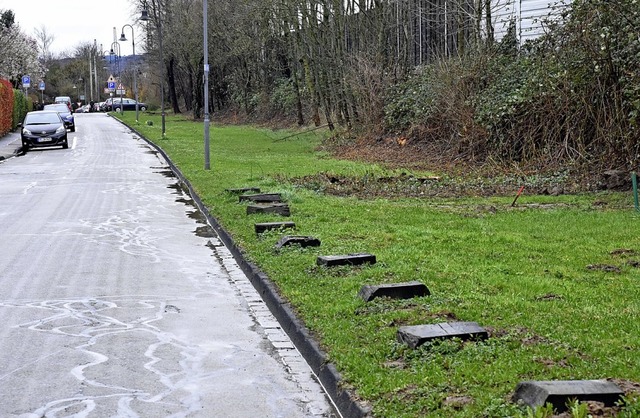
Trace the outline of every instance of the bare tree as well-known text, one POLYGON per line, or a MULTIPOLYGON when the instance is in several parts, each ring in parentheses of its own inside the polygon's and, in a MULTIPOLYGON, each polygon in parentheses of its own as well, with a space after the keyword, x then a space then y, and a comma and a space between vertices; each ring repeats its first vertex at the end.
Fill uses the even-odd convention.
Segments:
MULTIPOLYGON (((358 121, 379 121, 384 102, 381 96, 387 86, 405 78, 416 67, 444 57, 459 56, 492 42, 492 0, 208 0, 216 4, 209 8, 209 45, 212 109, 235 107, 250 113, 258 110, 263 112, 271 106, 274 93, 282 94, 284 85, 292 98, 288 109, 300 124, 304 123, 306 110, 314 123, 351 127, 358 121)), ((201 0, 147 0, 153 25, 148 25, 148 50, 158 59, 160 27, 165 41, 163 65, 170 99, 175 111, 180 111, 178 103, 198 117, 202 106, 203 54, 201 50, 201 0)))
POLYGON ((54 35, 50 34, 44 25, 42 25, 38 28, 35 28, 34 31, 35 36, 40 54, 40 59, 45 65, 51 60, 52 56, 50 48, 53 43, 55 39, 54 35))

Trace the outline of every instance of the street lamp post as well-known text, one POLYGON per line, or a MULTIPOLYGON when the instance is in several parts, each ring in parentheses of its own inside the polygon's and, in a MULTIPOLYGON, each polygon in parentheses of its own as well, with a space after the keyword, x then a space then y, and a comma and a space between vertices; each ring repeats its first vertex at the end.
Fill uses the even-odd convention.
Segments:
POLYGON ((119 41, 127 41, 124 32, 124 28, 128 26, 131 30, 132 36, 132 46, 134 65, 134 73, 133 77, 134 89, 134 93, 136 104, 135 103, 136 115, 136 122, 140 121, 139 120, 139 111, 138 98, 137 75, 137 64, 135 50, 135 39, 134 28, 129 24, 125 24, 122 28, 122 32, 119 41))
POLYGON ((207 6, 208 0, 203 0, 203 35, 204 71, 204 148, 205 158, 204 166, 205 170, 210 170, 210 152, 209 148, 210 132, 209 98, 209 74, 208 51, 208 28, 207 15, 208 15, 207 6))
MULTIPOLYGON (((93 68, 93 64, 92 60, 95 48, 95 45, 96 41, 94 38, 94 45, 90 50, 90 51, 88 59, 89 67, 89 79, 90 83, 89 92, 90 99, 89 103, 93 102, 94 83, 93 72, 94 74, 93 68)), ((92 111, 91 107, 89 110, 92 111)))
MULTIPOLYGON (((156 9, 154 9, 154 20, 158 32, 159 42, 159 47, 161 70, 161 106, 162 128, 162 136, 164 137, 166 132, 165 125, 165 111, 164 88, 164 75, 165 71, 164 67, 163 46, 162 24, 160 18, 156 13, 156 9)), ((140 21, 148 21, 149 17, 146 0, 141 14, 140 21)))
MULTIPOLYGON (((122 77, 120 63, 121 52, 119 43, 115 40, 111 45, 110 55, 116 54, 116 60, 118 72, 118 83, 117 87, 116 94, 120 91, 120 110, 123 114, 124 111, 123 100, 123 89, 120 88, 122 84, 122 77), (113 50, 115 45, 117 48, 117 53, 113 50)), ((114 30, 115 33, 115 27, 114 30)))

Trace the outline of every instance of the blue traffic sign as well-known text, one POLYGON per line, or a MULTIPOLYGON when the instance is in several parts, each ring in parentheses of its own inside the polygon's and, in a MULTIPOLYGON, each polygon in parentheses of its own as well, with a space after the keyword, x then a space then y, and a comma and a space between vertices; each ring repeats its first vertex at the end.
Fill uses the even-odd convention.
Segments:
POLYGON ((115 90, 116 88, 116 82, 114 81, 108 81, 108 89, 111 90, 115 90))
POLYGON ((45 82, 41 81, 39 83, 39 90, 45 90, 45 82))
POLYGON ((24 75, 22 78, 23 89, 24 88, 30 87, 31 82, 30 81, 30 76, 28 75, 24 75))

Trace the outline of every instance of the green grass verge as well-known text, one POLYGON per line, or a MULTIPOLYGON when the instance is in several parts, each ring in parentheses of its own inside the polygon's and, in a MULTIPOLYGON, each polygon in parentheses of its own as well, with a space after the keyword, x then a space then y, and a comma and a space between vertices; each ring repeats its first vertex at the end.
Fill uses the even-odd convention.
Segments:
POLYGON ((246 127, 216 126, 211 129, 211 171, 203 170, 203 125, 168 115, 166 138, 161 137, 159 116, 144 114, 136 125, 133 112, 127 112, 123 120, 162 148, 190 181, 211 212, 253 260, 271 277, 319 341, 355 393, 372 406, 376 417, 482 417, 517 416, 527 412, 511 403, 509 398, 518 382, 525 380, 612 378, 640 382, 640 270, 633 264, 640 256, 639 214, 634 211, 631 194, 610 193, 569 196, 521 196, 518 207, 511 209, 512 196, 487 198, 363 200, 323 195, 288 183, 286 178, 325 172, 351 176, 390 175, 383 167, 333 159, 316 149, 321 139, 318 132, 281 139, 291 133, 246 127), (245 206, 225 188, 259 187, 265 192, 281 192, 287 197, 300 234, 317 236, 322 242, 321 248, 272 250, 279 235, 271 232, 257 239, 253 229, 255 222, 280 220, 268 215, 246 215, 245 206), (441 322, 452 319, 477 322, 488 329, 492 337, 484 342, 463 343, 454 341, 430 344, 413 351, 395 341, 398 326, 441 322), (356 296, 361 285, 410 281, 419 280, 428 285, 433 296, 406 301, 380 300, 366 304, 356 296), (370 267, 328 269, 315 267, 316 256, 370 251, 380 262, 370 267))

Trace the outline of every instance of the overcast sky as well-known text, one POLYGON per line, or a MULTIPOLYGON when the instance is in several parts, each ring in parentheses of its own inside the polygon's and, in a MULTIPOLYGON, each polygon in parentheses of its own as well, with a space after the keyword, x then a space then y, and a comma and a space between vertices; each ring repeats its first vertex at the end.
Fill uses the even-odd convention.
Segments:
MULTIPOLYGON (((16 21, 27 35, 34 36, 34 29, 44 26, 48 34, 54 37, 50 51, 56 54, 66 51, 73 52, 79 43, 93 43, 95 38, 99 49, 101 43, 104 50, 109 50, 113 41, 113 30, 115 26, 118 40, 122 31, 123 25, 129 24, 133 25, 136 37, 136 53, 142 53, 141 30, 132 23, 140 16, 134 13, 134 0, 112 0, 106 1, 90 0, 0 0, 0 10, 10 9, 14 12, 16 21)), ((121 55, 128 55, 132 54, 131 35, 131 30, 128 26, 125 31, 128 42, 120 42, 121 55)))

